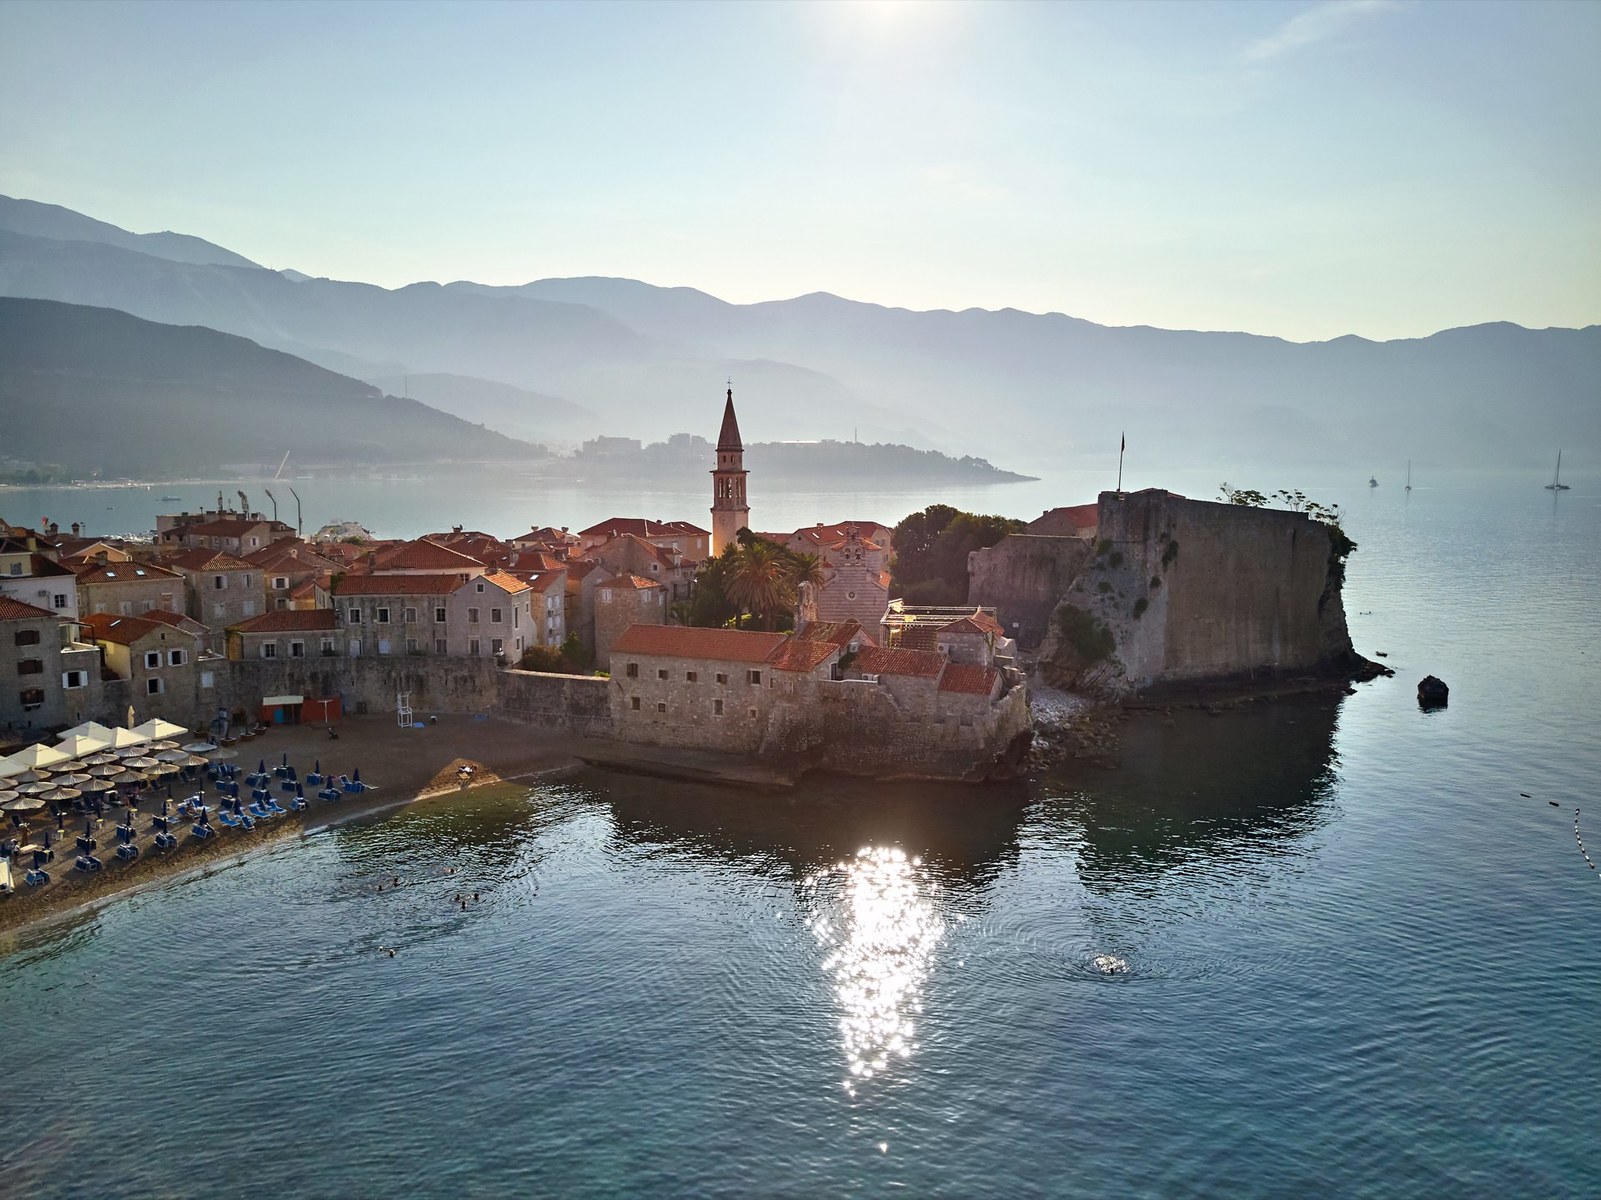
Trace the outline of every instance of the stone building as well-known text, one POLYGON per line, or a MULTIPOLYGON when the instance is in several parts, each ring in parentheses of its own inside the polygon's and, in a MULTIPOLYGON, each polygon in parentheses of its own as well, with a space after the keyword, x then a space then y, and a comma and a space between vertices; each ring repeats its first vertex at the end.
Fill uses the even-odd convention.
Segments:
POLYGON ((594 647, 596 667, 606 671, 615 640, 632 625, 664 625, 667 619, 668 593, 664 585, 640 576, 625 573, 604 579, 595 589, 594 647))
POLYGON ((848 523, 842 529, 837 539, 829 543, 823 551, 824 580, 814 593, 816 619, 827 621, 855 620, 866 626, 876 625, 882 618, 889 600, 889 575, 885 567, 886 552, 883 546, 866 538, 856 525, 848 523))
POLYGON ((338 614, 332 609, 316 610, 273 610, 229 628, 227 632, 226 656, 231 660, 258 659, 263 660, 340 657, 342 650, 342 640, 339 635, 338 614))
POLYGON ((749 508, 746 488, 748 472, 743 468, 743 448, 734 408, 731 385, 728 390, 724 414, 718 440, 713 478, 712 528, 709 549, 710 557, 718 556, 728 546, 733 544, 740 529, 749 527, 749 508))
POLYGON ((579 532, 574 545, 568 547, 567 557, 587 556, 594 548, 622 536, 633 536, 661 549, 669 551, 692 564, 704 561, 709 555, 710 533, 686 521, 665 521, 614 517, 579 532))
POLYGON ((295 600, 296 590, 309 581, 317 580, 342 570, 341 564, 321 554, 312 545, 297 538, 279 540, 243 557, 260 571, 263 584, 265 611, 297 608, 295 600))
POLYGON ((342 644, 339 651, 349 658, 407 654, 449 654, 449 599, 462 582, 455 574, 394 575, 345 575, 334 580, 331 590, 331 603, 337 614, 342 644))
POLYGON ((126 695, 142 717, 162 717, 184 723, 192 718, 200 646, 197 638, 183 630, 149 618, 90 614, 81 623, 86 638, 91 638, 100 649, 105 670, 128 685, 126 695))
POLYGON ((26 533, 22 536, 0 537, 0 596, 6 596, 33 607, 46 609, 65 619, 75 620, 81 611, 73 571, 50 558, 37 537, 26 533))
POLYGON ((455 655, 501 657, 516 661, 538 635, 531 603, 535 594, 530 584, 504 571, 492 570, 462 582, 446 599, 445 653, 455 655))
POLYGON ((86 565, 76 576, 79 610, 85 614, 98 612, 134 617, 156 609, 172 612, 184 612, 187 606, 185 577, 177 571, 148 562, 107 560, 86 565))
POLYGON ((202 549, 221 551, 242 558, 276 541, 296 537, 295 529, 280 521, 265 518, 260 514, 216 511, 199 514, 164 515, 157 518, 156 543, 159 549, 172 551, 202 549))
POLYGON ((655 544, 633 534, 624 533, 585 551, 585 557, 601 564, 615 575, 632 574, 663 585, 668 590, 668 605, 691 597, 698 562, 686 558, 673 549, 655 544))
POLYGON ((26 732, 54 728, 96 717, 101 702, 100 655, 94 646, 77 640, 75 623, 65 621, 55 612, 0 594, 0 726, 26 732))
POLYGON ((185 580, 186 612, 211 630, 214 645, 223 645, 226 628, 265 612, 265 597, 259 568, 228 551, 196 548, 166 557, 160 564, 178 572, 185 580))

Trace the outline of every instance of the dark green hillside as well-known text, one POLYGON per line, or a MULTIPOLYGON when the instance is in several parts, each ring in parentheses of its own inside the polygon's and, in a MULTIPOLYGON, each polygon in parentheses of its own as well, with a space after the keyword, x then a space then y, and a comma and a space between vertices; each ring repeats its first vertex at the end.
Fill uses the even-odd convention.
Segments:
POLYGON ((4 457, 59 464, 76 473, 134 477, 196 474, 228 463, 277 461, 288 450, 299 464, 347 461, 361 464, 543 457, 547 452, 409 400, 383 395, 378 389, 244 339, 205 328, 160 325, 118 311, 39 300, 0 298, 0 414, 6 430, 4 457))

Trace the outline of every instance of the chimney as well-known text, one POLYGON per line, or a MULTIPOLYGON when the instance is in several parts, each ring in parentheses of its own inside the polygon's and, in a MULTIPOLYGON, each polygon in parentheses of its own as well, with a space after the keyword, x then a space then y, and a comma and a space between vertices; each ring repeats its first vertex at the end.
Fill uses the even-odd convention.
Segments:
POLYGON ((80 536, 81 530, 81 524, 78 522, 73 522, 71 526, 72 533, 74 537, 80 536))

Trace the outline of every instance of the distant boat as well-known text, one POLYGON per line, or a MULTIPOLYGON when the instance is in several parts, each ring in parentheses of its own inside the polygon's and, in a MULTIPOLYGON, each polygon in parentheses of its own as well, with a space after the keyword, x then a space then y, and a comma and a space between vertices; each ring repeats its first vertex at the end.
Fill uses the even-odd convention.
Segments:
POLYGON ((1371 488, 1375 488, 1379 486, 1378 482, 1375 477, 1370 477, 1369 484, 1368 486, 1371 488))
POLYGON ((1545 486, 1545 490, 1561 491, 1562 490, 1570 490, 1568 485, 1561 484, 1560 479, 1561 451, 1559 451, 1553 483, 1545 486))
POLYGON ((1405 491, 1409 492, 1412 490, 1412 486, 1410 482, 1411 470, 1410 460, 1408 460, 1407 467, 1407 481, 1405 487, 1405 491))
POLYGON ((159 498, 164 502, 179 502, 182 498, 178 496, 170 495, 165 495, 159 498))

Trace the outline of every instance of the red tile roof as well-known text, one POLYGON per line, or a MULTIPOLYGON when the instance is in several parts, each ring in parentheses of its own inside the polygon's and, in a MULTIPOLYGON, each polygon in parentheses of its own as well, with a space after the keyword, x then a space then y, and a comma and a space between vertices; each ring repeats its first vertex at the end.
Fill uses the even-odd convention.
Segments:
POLYGON ((624 631, 611 646, 614 663, 618 654, 660 657, 690 658, 741 663, 762 664, 788 640, 785 634, 712 628, 635 624, 624 631))
POLYGON ((481 561, 466 554, 427 540, 417 540, 375 554, 373 571, 378 572, 397 570, 417 570, 461 572, 484 566, 481 561))
POLYGON ((496 569, 487 572, 480 577, 482 581, 493 584, 509 594, 519 594, 530 590, 530 584, 504 571, 496 569))
POLYGON ((841 647, 825 641, 814 641, 797 638, 791 638, 768 658, 768 662, 774 669, 804 673, 809 673, 839 653, 841 647))
POLYGON ((902 629, 898 641, 899 648, 907 650, 926 651, 934 651, 937 646, 937 637, 940 627, 930 622, 907 623, 902 629))
POLYGON ((77 582, 82 585, 109 584, 157 580, 180 581, 184 578, 180 573, 156 564, 133 561, 90 565, 77 573, 77 582))
POLYGON ((555 587, 565 587, 566 574, 560 569, 544 571, 533 575, 527 579, 528 584, 535 593, 544 593, 555 587))
POLYGON ((228 552, 203 548, 196 548, 169 555, 162 560, 163 564, 181 571, 194 572, 259 570, 256 566, 228 552))
POLYGON ((111 642, 122 645, 130 645, 154 632, 165 630, 168 626, 164 623, 140 617, 119 616, 105 613, 93 613, 81 619, 81 624, 89 629, 94 640, 111 642))
POLYGON ((1000 675, 995 668, 977 664, 952 662, 947 664, 938 689, 942 692, 961 693, 987 696, 991 694, 1000 675))
POLYGON ((798 635, 806 640, 826 642, 841 647, 848 646, 852 640, 858 640, 863 647, 878 645, 875 641, 855 619, 848 619, 843 621, 833 622, 814 621, 807 624, 798 635))
POLYGON ((420 575, 345 575, 334 583, 331 594, 338 596, 449 595, 462 585, 456 574, 424 574, 420 575))
POLYGON ((0 620, 31 620, 46 618, 58 620, 62 619, 58 614, 17 600, 5 594, 0 594, 0 620))
POLYGON ((662 583, 629 573, 621 573, 603 582, 601 586, 616 586, 641 590, 666 589, 662 583))
POLYGON ((613 518, 578 532, 580 537, 599 537, 612 538, 625 534, 631 534, 647 539, 654 537, 696 536, 709 538, 709 532, 684 521, 662 522, 636 518, 613 518))
POLYGON ((310 610, 275 610, 247 620, 230 627, 230 631, 245 634, 257 634, 287 632, 322 632, 334 630, 337 626, 336 612, 331 609, 310 610))
POLYGON ((935 651, 897 648, 864 647, 851 665, 853 669, 864 674, 885 674, 937 678, 948 660, 935 651))
POLYGON ((159 622, 192 633, 204 636, 208 631, 206 626, 194 619, 183 614, 161 609, 151 609, 139 615, 145 619, 159 622))

